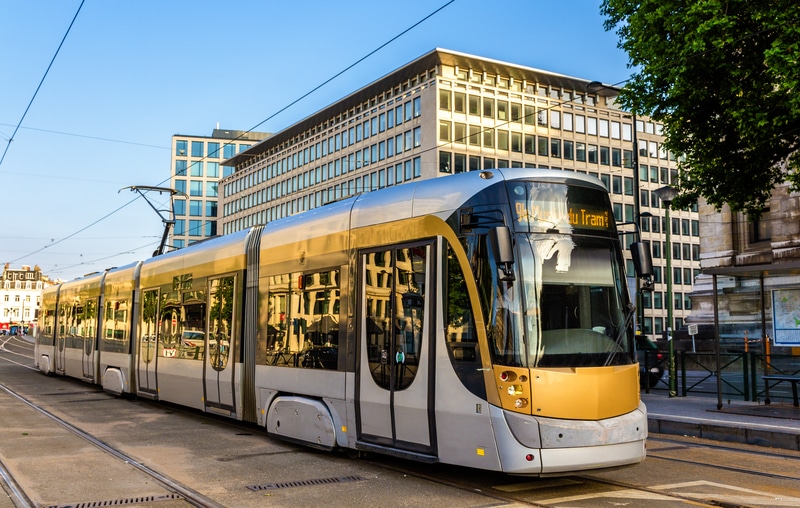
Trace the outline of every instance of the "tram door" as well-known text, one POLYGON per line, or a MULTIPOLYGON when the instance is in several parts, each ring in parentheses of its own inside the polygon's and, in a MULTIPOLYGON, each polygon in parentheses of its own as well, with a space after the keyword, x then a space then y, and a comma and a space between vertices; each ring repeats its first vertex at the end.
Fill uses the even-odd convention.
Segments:
POLYGON ((138 385, 137 390, 140 394, 153 397, 157 397, 157 382, 156 371, 158 343, 159 309, 159 289, 147 290, 142 293, 140 319, 138 330, 139 332, 137 358, 137 375, 138 385))
POLYGON ((209 298, 207 322, 208 326, 207 332, 206 357, 204 368, 205 398, 207 407, 218 408, 234 412, 234 391, 233 364, 230 360, 232 354, 234 305, 239 303, 234 298, 236 282, 235 275, 209 280, 209 298))
POLYGON ((435 445, 432 435, 434 424, 433 405, 429 403, 433 388, 430 374, 433 368, 429 329, 433 322, 430 316, 430 262, 431 244, 425 244, 365 253, 360 258, 361 279, 359 344, 360 350, 358 395, 358 435, 362 442, 427 454, 435 454, 435 445))
POLYGON ((59 373, 64 373, 66 366, 66 340, 67 328, 68 312, 71 312, 71 306, 67 305, 63 303, 59 303, 57 312, 58 314, 55 332, 56 338, 55 347, 54 370, 59 373))
POLYGON ((81 325, 78 333, 83 336, 82 373, 83 378, 91 381, 95 381, 95 354, 97 347, 97 325, 98 299, 89 299, 84 304, 82 308, 79 312, 82 311, 81 321, 81 325))

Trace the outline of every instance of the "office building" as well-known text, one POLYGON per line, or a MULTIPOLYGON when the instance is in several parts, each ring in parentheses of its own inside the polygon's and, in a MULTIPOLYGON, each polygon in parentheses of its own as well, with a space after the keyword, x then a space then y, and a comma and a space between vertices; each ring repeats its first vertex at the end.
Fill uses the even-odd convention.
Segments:
MULTIPOLYGON (((662 126, 645 118, 634 118, 615 104, 616 89, 583 79, 437 48, 230 158, 224 162, 235 170, 221 180, 222 233, 229 233, 325 205, 348 196, 424 178, 436 178, 459 172, 495 168, 542 167, 590 174, 602 180, 609 189, 617 221, 633 223, 640 216, 641 238, 651 245, 656 270, 653 291, 643 293, 641 329, 654 339, 666 328, 665 225, 664 209, 653 191, 677 179, 677 160, 662 147, 662 126)), ((692 283, 699 270, 699 227, 697 210, 671 211, 672 239, 671 243, 675 328, 680 328, 690 311, 692 283)), ((626 245, 635 239, 635 235, 624 235, 626 245)), ((635 231, 631 224, 622 228, 635 231)))
POLYGON ((176 197, 174 203, 174 215, 175 223, 168 239, 167 251, 184 247, 202 239, 218 235, 219 206, 218 186, 220 179, 232 172, 231 166, 221 166, 223 160, 228 159, 249 148, 255 143, 269 136, 267 133, 227 130, 213 129, 212 136, 198 136, 176 135, 172 136, 171 176, 170 187, 180 192, 176 197))

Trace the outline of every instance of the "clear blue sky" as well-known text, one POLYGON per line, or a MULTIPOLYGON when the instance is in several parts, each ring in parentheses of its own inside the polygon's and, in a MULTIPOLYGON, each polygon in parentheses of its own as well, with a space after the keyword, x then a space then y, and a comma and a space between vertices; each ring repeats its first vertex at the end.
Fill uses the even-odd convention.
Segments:
MULTIPOLYGON (((406 0, 398 2, 308 0, 291 2, 265 1, 146 0, 135 2, 86 0, 0 167, 0 261, 16 268, 24 264, 41 266, 46 275, 67 279, 149 257, 162 235, 162 222, 148 204, 124 188, 133 185, 165 185, 169 178, 171 135, 210 135, 217 124, 226 129, 248 130, 446 4, 441 11, 296 105, 254 129, 275 133, 437 47, 607 83, 618 83, 630 77, 626 55, 617 48, 616 34, 604 31, 598 0, 497 0, 406 0)), ((81 3, 77 0, 44 0, 37 2, 0 0, 0 148, 5 148, 81 3)))

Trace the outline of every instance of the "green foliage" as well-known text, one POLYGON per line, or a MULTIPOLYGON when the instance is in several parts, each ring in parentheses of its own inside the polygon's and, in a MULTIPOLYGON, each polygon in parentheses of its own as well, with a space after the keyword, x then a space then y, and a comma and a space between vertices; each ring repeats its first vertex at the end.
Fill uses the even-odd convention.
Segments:
POLYGON ((800 61, 800 2, 792 0, 604 0, 601 6, 606 30, 615 30, 620 38, 619 47, 629 54, 629 66, 636 70, 618 98, 623 106, 638 114, 648 115, 665 124, 666 148, 687 158, 680 167, 680 196, 673 204, 680 208, 702 196, 718 209, 724 204, 757 218, 776 184, 789 181, 794 189, 800 189, 800 61))

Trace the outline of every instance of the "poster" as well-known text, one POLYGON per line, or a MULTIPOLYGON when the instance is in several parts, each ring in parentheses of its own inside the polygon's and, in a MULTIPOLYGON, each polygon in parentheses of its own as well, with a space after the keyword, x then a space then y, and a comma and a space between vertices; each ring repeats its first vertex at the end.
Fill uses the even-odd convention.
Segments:
POLYGON ((774 344, 777 346, 800 346, 800 289, 784 289, 772 291, 772 306, 774 329, 774 344))

